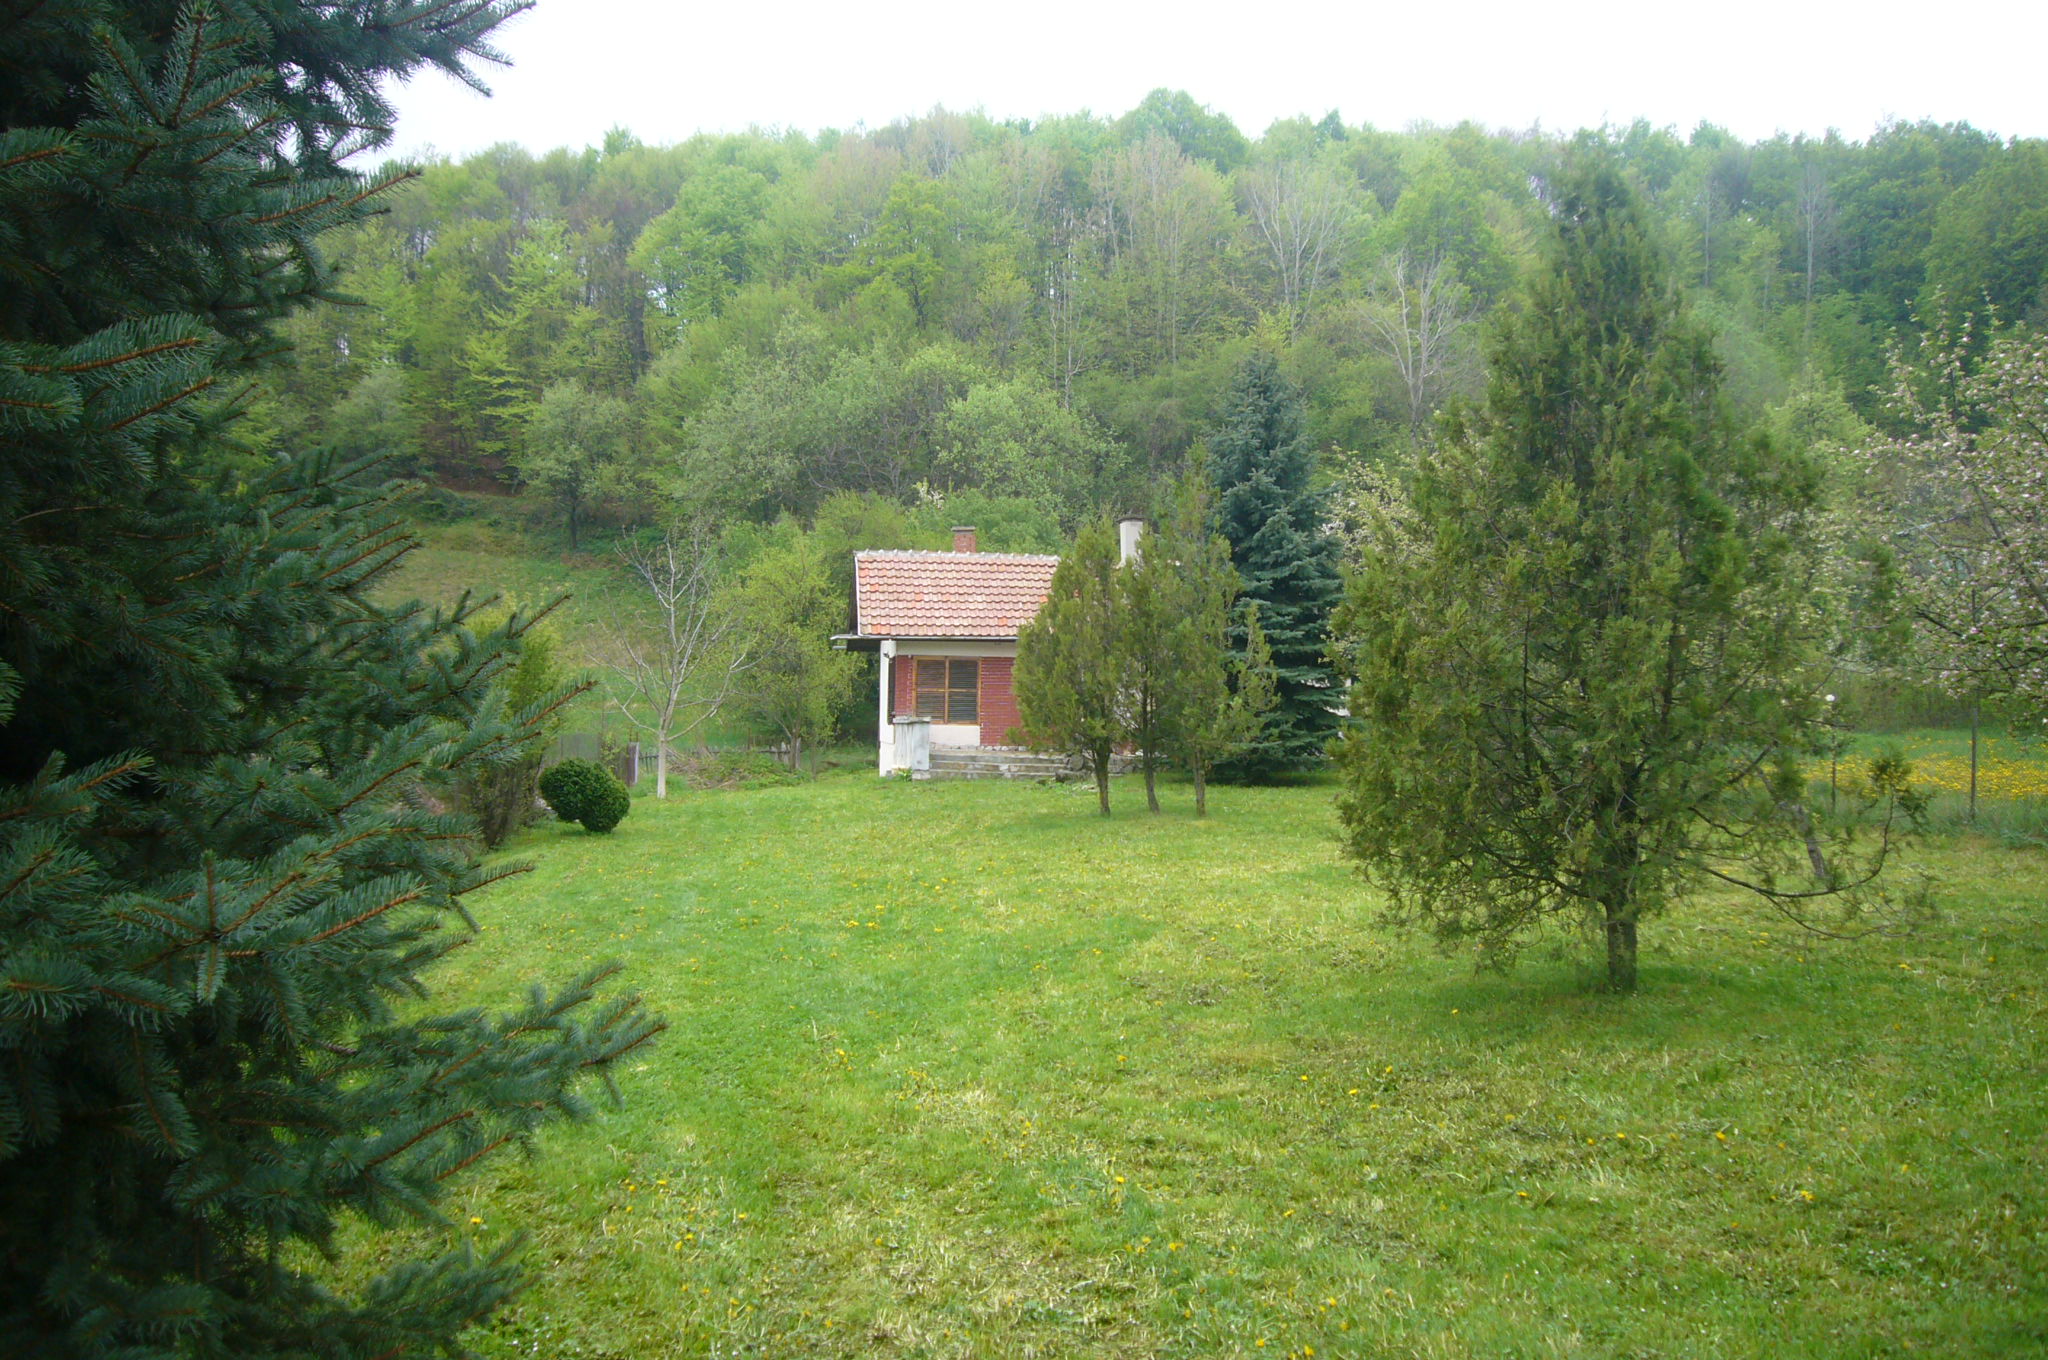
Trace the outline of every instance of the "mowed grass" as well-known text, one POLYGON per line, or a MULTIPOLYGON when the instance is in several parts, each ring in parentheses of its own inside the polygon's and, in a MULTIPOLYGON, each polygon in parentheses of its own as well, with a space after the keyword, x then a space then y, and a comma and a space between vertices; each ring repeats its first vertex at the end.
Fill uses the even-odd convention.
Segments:
POLYGON ((1375 924, 1376 902, 1337 855, 1328 788, 1215 791, 1212 818, 1197 822, 1182 788, 1151 818, 1134 783, 1118 780, 1118 817, 1100 820, 1086 786, 885 782, 850 774, 803 786, 641 799, 613 836, 548 825, 518 847, 537 868, 477 903, 486 929, 436 1003, 489 1002, 615 956, 672 1028, 620 1074, 627 1101, 464 1184, 447 1211, 485 1246, 524 1230, 537 1284, 472 1341, 486 1356, 1825 1356, 2038 1354, 2048 1347, 2048 961, 2042 856, 1955 839, 1924 848, 1919 862, 1945 880, 1946 923, 1914 940, 1819 941, 1727 900, 1698 902, 1645 928, 1642 991, 1624 999, 1596 993, 1585 944, 1562 935, 1501 978, 1375 924))

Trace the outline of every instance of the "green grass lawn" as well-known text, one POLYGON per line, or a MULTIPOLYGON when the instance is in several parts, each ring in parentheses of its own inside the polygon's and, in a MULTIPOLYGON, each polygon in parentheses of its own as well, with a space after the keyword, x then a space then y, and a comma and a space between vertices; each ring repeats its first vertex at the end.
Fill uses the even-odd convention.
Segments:
POLYGON ((1206 823, 1170 788, 1167 814, 1148 818, 1135 784, 1119 780, 1120 815, 1103 822, 1087 786, 900 783, 847 774, 809 785, 640 800, 613 836, 548 825, 519 847, 538 867, 478 903, 486 930, 436 1003, 485 1002, 617 955, 673 1028, 621 1076, 627 1102, 466 1184, 447 1211, 487 1245, 524 1229, 537 1285, 472 1342, 488 1356, 1824 1356, 2041 1354, 2048 1345, 2048 934, 2041 930, 2048 858, 1959 838, 1924 847, 1919 860, 1945 881, 1946 923, 1917 939, 1837 943, 1798 936, 1754 908, 1710 899, 1646 927, 1640 994, 1599 995, 1588 946, 1562 934, 1500 978, 1377 926, 1374 901, 1337 856, 1328 787, 1216 791, 1206 823))

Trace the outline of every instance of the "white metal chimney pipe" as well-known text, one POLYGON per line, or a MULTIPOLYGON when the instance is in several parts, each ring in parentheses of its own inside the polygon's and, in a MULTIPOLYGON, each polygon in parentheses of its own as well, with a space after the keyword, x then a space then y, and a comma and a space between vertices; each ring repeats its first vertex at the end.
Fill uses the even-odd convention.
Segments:
POLYGON ((1134 563, 1139 558, 1139 543, 1145 520, 1138 517, 1125 517, 1118 520, 1117 524, 1119 547, 1119 565, 1134 563))

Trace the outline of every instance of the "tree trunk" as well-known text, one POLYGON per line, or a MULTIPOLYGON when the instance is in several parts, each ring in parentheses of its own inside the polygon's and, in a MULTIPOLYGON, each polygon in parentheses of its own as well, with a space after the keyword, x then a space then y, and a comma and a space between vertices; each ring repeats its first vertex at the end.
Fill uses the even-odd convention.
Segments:
POLYGON ((1606 908, 1605 932, 1606 936, 1608 972, 1607 985, 1610 992, 1633 993, 1637 984, 1637 923, 1632 913, 1622 906, 1609 903, 1606 908))
POLYGON ((1196 817, 1206 816, 1206 765, 1195 761, 1192 765, 1196 817))
POLYGON ((1156 791, 1156 774, 1155 763, 1149 751, 1145 755, 1143 766, 1144 781, 1149 812, 1157 815, 1161 810, 1156 791))
POLYGON ((1095 752, 1092 763, 1098 794, 1100 814, 1106 817, 1111 815, 1109 792, 1109 767, 1110 759, 1108 750, 1095 752))
POLYGON ((656 741, 656 799, 666 799, 666 789, 668 754, 668 744, 665 737, 656 741))

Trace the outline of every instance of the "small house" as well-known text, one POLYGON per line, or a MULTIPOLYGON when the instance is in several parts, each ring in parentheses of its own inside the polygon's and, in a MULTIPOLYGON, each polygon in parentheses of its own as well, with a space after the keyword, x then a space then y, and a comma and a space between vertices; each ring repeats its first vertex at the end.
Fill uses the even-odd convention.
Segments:
MULTIPOLYGON (((878 764, 880 773, 1039 776, 1070 772, 1073 760, 1062 755, 1032 755, 1017 738, 1020 720, 1012 680, 1019 635, 1049 596, 1057 555, 979 553, 973 526, 955 526, 953 551, 872 550, 855 553, 854 632, 833 638, 840 647, 878 652, 878 764)), ((1129 516, 1118 522, 1120 557, 1127 563, 1135 558, 1143 521, 1129 516)))
MULTIPOLYGON (((834 639, 842 646, 879 653, 878 729, 880 773, 930 773, 933 757, 966 770, 965 754, 1009 753, 1026 760, 1013 738, 1019 719, 1011 680, 1019 634, 1048 596, 1057 556, 978 552, 973 527, 958 527, 951 552, 886 550, 857 552, 854 565, 854 631, 834 639)), ((1018 772, 984 760, 988 773, 1018 772)))

